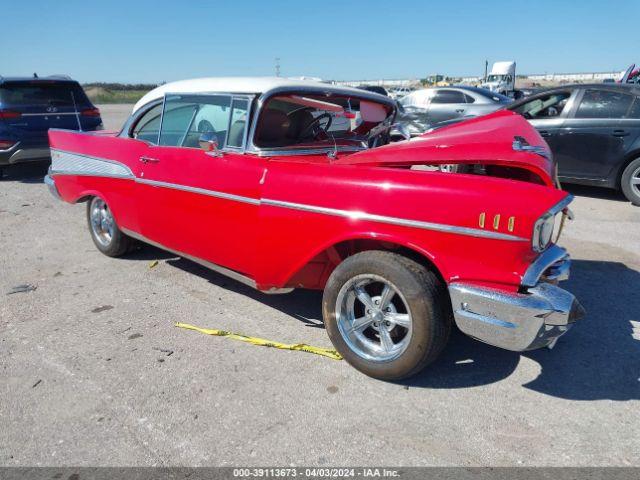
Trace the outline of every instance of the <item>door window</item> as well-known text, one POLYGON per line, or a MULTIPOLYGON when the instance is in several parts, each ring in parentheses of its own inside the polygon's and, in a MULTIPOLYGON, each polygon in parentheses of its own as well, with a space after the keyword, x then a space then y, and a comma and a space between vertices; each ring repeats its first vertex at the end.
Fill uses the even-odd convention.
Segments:
POLYGON ((227 95, 167 95, 164 104, 159 144, 166 146, 176 146, 194 148, 199 148, 199 137, 205 133, 213 133, 217 138, 220 149, 225 146, 231 111, 231 97, 227 95))
POLYGON ((452 90, 439 90, 431 101, 432 104, 457 104, 466 103, 465 98, 463 93, 458 91, 452 90))
POLYGON ((155 144, 158 142, 159 129, 162 110, 162 104, 158 104, 150 109, 140 117, 131 132, 131 136, 134 138, 149 142, 155 144))
POLYGON ((559 116, 565 108, 571 93, 569 90, 564 92, 556 92, 538 97, 515 108, 514 111, 529 119, 552 118, 559 116))
POLYGON ((231 118, 229 126, 229 133, 226 146, 236 148, 243 148, 244 144, 245 132, 247 126, 248 106, 248 100, 244 99, 239 99, 235 98, 232 104, 231 118))
POLYGON ((622 92, 593 89, 587 89, 584 94, 580 104, 575 115, 576 118, 623 118, 627 113, 633 100, 633 96, 622 92))

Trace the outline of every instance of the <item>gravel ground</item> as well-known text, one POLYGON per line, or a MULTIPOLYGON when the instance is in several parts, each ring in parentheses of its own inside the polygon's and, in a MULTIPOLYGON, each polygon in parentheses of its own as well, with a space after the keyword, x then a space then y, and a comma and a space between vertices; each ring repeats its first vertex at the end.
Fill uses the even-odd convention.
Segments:
MULTIPOLYGON (((562 241, 574 258, 572 277, 565 286, 576 294, 588 311, 588 317, 558 342, 555 349, 518 354, 493 348, 456 333, 442 357, 422 375, 402 384, 383 383, 363 376, 346 363, 305 353, 263 348, 175 328, 176 321, 241 332, 276 340, 331 346, 321 324, 320 293, 304 291, 278 296, 264 295, 150 246, 124 259, 108 259, 95 249, 87 231, 84 205, 73 206, 54 200, 42 183, 43 168, 28 166, 16 169, 0 182, 0 419, 0 465, 121 465, 413 465, 570 466, 640 465, 638 415, 640 404, 640 212, 615 193, 604 190, 572 187, 576 220, 570 224, 562 241), (33 291, 7 294, 24 283, 38 287, 33 291)), ((131 107, 101 106, 107 129, 120 125, 131 107)))

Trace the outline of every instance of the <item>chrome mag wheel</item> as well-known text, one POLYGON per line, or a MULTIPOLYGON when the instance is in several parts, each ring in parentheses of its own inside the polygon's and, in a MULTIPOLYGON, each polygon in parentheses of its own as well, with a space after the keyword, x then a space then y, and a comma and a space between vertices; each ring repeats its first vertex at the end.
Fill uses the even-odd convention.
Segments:
POLYGON ((94 237, 102 246, 107 247, 111 244, 114 235, 115 225, 112 215, 106 203, 100 197, 95 197, 91 200, 90 211, 90 223, 92 231, 94 237))
POLYGON ((343 285, 338 294, 336 302, 336 319, 339 332, 351 350, 364 359, 380 362, 387 362, 398 358, 408 347, 412 334, 412 320, 408 305, 401 292, 389 281, 377 275, 371 274, 361 274, 352 278, 343 285))

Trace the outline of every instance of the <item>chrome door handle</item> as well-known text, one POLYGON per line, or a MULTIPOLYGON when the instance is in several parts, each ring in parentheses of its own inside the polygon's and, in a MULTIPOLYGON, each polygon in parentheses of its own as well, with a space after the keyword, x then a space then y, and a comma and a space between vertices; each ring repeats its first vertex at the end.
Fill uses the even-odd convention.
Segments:
POLYGON ((159 163, 159 159, 154 158, 145 156, 141 156, 139 159, 141 162, 146 164, 149 163, 159 163))

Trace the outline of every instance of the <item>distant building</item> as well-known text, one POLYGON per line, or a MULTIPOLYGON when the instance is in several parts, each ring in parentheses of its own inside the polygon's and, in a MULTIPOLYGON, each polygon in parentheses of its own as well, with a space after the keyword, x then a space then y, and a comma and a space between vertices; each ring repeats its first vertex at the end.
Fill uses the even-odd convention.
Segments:
MULTIPOLYGON (((621 77, 623 72, 617 71, 607 71, 603 72, 569 73, 553 73, 517 75, 518 80, 562 82, 569 83, 575 82, 579 83, 584 82, 590 82, 599 83, 606 79, 613 79, 617 80, 621 77)), ((334 84, 348 86, 373 85, 377 85, 385 87, 402 87, 409 86, 414 87, 421 84, 421 81, 415 78, 409 79, 377 79, 345 81, 333 81, 334 84)), ((471 84, 475 84, 479 83, 483 80, 483 76, 471 76, 451 77, 441 74, 433 74, 428 76, 424 79, 424 83, 433 84, 447 80, 452 83, 471 84)))
POLYGON ((558 73, 532 74, 526 75, 526 79, 534 81, 548 81, 581 82, 590 82, 590 81, 598 83, 606 79, 612 78, 617 80, 621 77, 622 73, 618 71, 610 71, 606 72, 578 73, 558 73))

